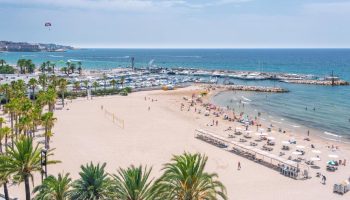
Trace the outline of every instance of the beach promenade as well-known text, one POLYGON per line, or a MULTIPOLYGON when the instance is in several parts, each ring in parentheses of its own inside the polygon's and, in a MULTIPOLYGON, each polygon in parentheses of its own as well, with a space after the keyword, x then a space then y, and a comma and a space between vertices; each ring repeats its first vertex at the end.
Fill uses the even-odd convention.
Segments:
MULTIPOLYGON (((205 116, 204 107, 199 104, 189 108, 190 103, 184 96, 191 97, 194 93, 197 97, 203 90, 199 85, 170 91, 148 91, 132 93, 128 96, 116 96, 96 97, 91 100, 81 99, 73 100, 62 110, 58 104, 55 113, 58 119, 53 131, 55 133, 51 144, 52 148, 56 148, 54 158, 63 162, 49 167, 49 174, 56 174, 60 172, 69 172, 73 179, 78 178, 78 173, 81 165, 90 162, 107 162, 107 171, 114 174, 119 167, 126 167, 132 164, 137 165, 141 164, 153 167, 152 176, 159 177, 162 164, 168 162, 173 154, 180 154, 185 151, 205 153, 209 158, 206 171, 218 173, 220 181, 226 186, 229 199, 243 199, 247 200, 254 199, 267 200, 272 198, 289 200, 296 199, 306 200, 311 199, 325 200, 334 199, 347 199, 350 193, 341 196, 332 192, 334 183, 339 183, 349 177, 350 165, 342 166, 335 172, 326 172, 325 167, 329 154, 336 154, 343 158, 349 158, 349 145, 332 143, 339 148, 335 153, 326 147, 333 144, 310 136, 311 142, 323 153, 319 154, 321 160, 317 163, 321 169, 311 169, 309 175, 313 178, 305 180, 296 180, 282 175, 277 171, 236 154, 222 149, 195 138, 195 129, 204 129, 230 140, 237 140, 241 137, 229 138, 228 127, 244 129, 240 123, 227 121, 213 115, 205 116), (315 177, 318 170, 328 178, 325 185, 321 183, 321 178, 315 177), (104 112, 107 111, 123 122, 123 127, 104 112), (218 125, 209 125, 214 121, 218 120, 218 125), (195 112, 195 109, 203 109, 202 113, 195 112), (241 170, 236 169, 239 161, 241 165, 241 170)), ((279 154, 282 141, 293 138, 301 145, 305 146, 306 158, 311 155, 309 147, 311 143, 303 140, 306 135, 290 134, 283 134, 273 131, 268 135, 273 137, 276 144, 272 153, 279 154)), ((12 194, 19 191, 17 186, 12 186, 10 190, 12 194)), ((203 102, 207 102, 214 91, 210 91, 208 96, 203 98, 203 102)), ((295 151, 296 145, 290 145, 292 149, 285 154, 290 154, 295 151)), ((35 176, 36 184, 40 183, 40 178, 35 176)), ((256 146, 261 149, 263 141, 256 146)), ((19 194, 22 200, 24 194, 19 194)))

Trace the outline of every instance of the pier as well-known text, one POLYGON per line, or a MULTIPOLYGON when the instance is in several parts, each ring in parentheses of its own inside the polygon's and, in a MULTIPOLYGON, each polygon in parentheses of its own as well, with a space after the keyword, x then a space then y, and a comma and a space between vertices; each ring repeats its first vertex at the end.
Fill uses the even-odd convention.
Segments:
POLYGON ((257 86, 253 86, 235 85, 230 85, 225 87, 229 90, 249 91, 260 92, 265 92, 280 93, 284 93, 289 92, 289 90, 277 87, 271 87, 257 86))
POLYGON ((332 86, 344 86, 349 85, 349 82, 341 80, 334 81, 328 80, 282 80, 281 82, 297 84, 306 84, 315 85, 332 86))

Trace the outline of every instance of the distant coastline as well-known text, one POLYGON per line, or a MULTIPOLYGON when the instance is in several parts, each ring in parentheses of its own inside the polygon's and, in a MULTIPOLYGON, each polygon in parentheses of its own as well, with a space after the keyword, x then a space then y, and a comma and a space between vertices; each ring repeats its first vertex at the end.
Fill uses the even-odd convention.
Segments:
POLYGON ((70 46, 55 44, 36 43, 20 42, 4 41, 0 41, 0 52, 64 52, 68 50, 75 50, 75 48, 70 46))

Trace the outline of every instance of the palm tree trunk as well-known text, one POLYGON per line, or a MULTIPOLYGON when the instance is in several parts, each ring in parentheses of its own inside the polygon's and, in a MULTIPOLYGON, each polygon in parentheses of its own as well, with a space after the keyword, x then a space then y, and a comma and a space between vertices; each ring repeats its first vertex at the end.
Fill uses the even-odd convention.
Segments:
POLYGON ((2 154, 3 153, 2 148, 2 142, 0 140, 0 154, 2 154))
POLYGON ((32 90, 33 100, 35 100, 35 87, 33 87, 32 90))
POLYGON ((48 139, 47 135, 48 133, 47 126, 45 126, 45 148, 48 149, 48 139))
POLYGON ((27 175, 25 175, 24 179, 25 185, 26 199, 27 200, 31 200, 31 194, 29 182, 29 176, 27 175))
POLYGON ((7 183, 6 181, 3 185, 4 189, 4 192, 5 200, 9 200, 9 195, 8 190, 7 183))
POLYGON ((64 103, 64 92, 63 90, 61 97, 62 95, 62 102, 63 108, 65 106, 64 103))
POLYGON ((12 149, 14 146, 14 141, 13 126, 13 114, 11 111, 11 141, 12 149))

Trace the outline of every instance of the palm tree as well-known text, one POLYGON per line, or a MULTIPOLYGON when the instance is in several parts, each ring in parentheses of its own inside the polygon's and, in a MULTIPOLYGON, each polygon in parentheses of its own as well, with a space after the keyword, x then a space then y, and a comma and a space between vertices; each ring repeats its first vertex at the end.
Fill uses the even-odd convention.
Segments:
POLYGON ((29 131, 31 130, 32 126, 32 121, 30 117, 28 116, 22 116, 21 118, 20 116, 18 123, 16 124, 20 132, 20 134, 22 130, 24 134, 28 136, 29 136, 29 131))
POLYGON ((10 85, 8 83, 4 83, 6 84, 1 85, 1 90, 5 98, 5 103, 7 104, 9 100, 11 91, 10 85))
POLYGON ((174 156, 171 163, 167 163, 163 169, 165 173, 156 181, 155 185, 156 185, 152 193, 154 195, 153 199, 167 199, 190 200, 212 200, 223 199, 227 199, 226 194, 226 190, 222 183, 216 180, 218 174, 211 174, 204 172, 204 169, 207 161, 207 157, 203 155, 197 154, 193 154, 185 153, 182 155, 174 156))
POLYGON ((32 95, 34 101, 35 99, 35 89, 38 83, 38 82, 35 78, 31 78, 28 83, 29 86, 32 90, 32 95))
POLYGON ((4 131, 3 133, 3 128, 0 128, 0 154, 4 153, 3 152, 3 147, 2 149, 3 143, 2 142, 5 138, 6 135, 4 131))
POLYGON ((38 101, 43 105, 48 105, 48 109, 50 113, 51 112, 54 110, 55 102, 56 104, 57 94, 54 88, 50 87, 49 87, 46 92, 40 91, 38 95, 37 101, 38 101))
POLYGON ((114 87, 112 88, 116 90, 116 87, 117 81, 114 79, 113 78, 110 82, 110 84, 114 87))
POLYGON ((36 68, 34 63, 30 63, 27 67, 28 74, 29 73, 34 73, 35 69, 36 68))
POLYGON ((53 112, 48 112, 44 114, 43 114, 41 118, 42 123, 45 128, 45 133, 44 131, 45 139, 45 148, 48 149, 49 149, 49 146, 50 138, 52 135, 52 131, 51 131, 53 127, 55 122, 56 122, 57 118, 54 117, 53 112))
POLYGON ((76 93, 78 93, 78 92, 80 89, 80 82, 76 81, 75 83, 74 81, 73 87, 76 93))
POLYGON ((55 70, 56 64, 54 63, 51 64, 53 74, 55 74, 55 70))
POLYGON ((104 72, 103 74, 104 86, 104 91, 106 91, 107 81, 107 76, 104 72))
POLYGON ((44 180, 42 184, 38 186, 33 189, 33 193, 37 193, 34 199, 35 200, 67 200, 69 196, 71 183, 71 178, 69 178, 69 172, 64 175, 63 175, 59 173, 57 179, 56 177, 51 175, 44 180))
POLYGON ((40 76, 39 74, 39 78, 38 82, 42 87, 42 88, 44 92, 47 84, 47 76, 45 74, 41 74, 40 76))
POLYGON ((120 80, 120 84, 122 85, 122 89, 124 87, 125 79, 125 77, 123 75, 120 80))
POLYGON ((24 69, 23 71, 25 64, 26 60, 24 59, 20 59, 17 61, 17 65, 20 69, 20 72, 18 73, 23 74, 24 73, 24 69))
POLYGON ((86 90, 86 95, 88 99, 88 93, 89 85, 89 81, 88 80, 84 80, 83 83, 86 90))
POLYGON ((94 165, 91 163, 85 166, 81 166, 80 179, 74 181, 72 185, 72 189, 70 199, 86 200, 112 199, 113 193, 111 190, 112 183, 104 169, 106 165, 106 163, 94 165))
POLYGON ((64 95, 67 89, 67 80, 63 78, 59 79, 58 83, 58 87, 61 94, 62 104, 64 108, 64 95))
POLYGON ((7 121, 2 117, 0 117, 0 128, 2 128, 3 124, 7 121))
POLYGON ((4 172, 0 173, 0 185, 2 185, 4 189, 4 194, 5 200, 9 200, 10 199, 8 190, 8 186, 7 185, 9 181, 10 177, 8 173, 7 172, 4 172))
POLYGON ((149 171, 146 167, 143 170, 142 166, 137 167, 131 166, 125 170, 120 168, 118 171, 118 175, 113 175, 114 181, 113 186, 113 190, 116 196, 116 199, 129 200, 144 200, 151 199, 151 193, 152 181, 153 180, 149 181, 149 176, 151 172, 151 168, 149 171))
POLYGON ((73 73, 74 73, 76 68, 76 64, 75 63, 71 63, 69 69, 73 75, 73 73))
POLYGON ((6 64, 6 61, 4 59, 0 59, 1 66, 2 66, 3 68, 4 64, 6 64))
POLYGON ((67 70, 68 72, 68 68, 67 67, 63 67, 59 70, 61 70, 61 72, 63 72, 67 75, 68 75, 67 70))
POLYGON ((99 83, 96 81, 92 83, 94 84, 93 85, 95 92, 97 91, 97 87, 99 87, 99 83))
MULTIPOLYGON (((13 175, 15 182, 25 182, 25 186, 26 200, 31 200, 30 179, 34 180, 33 179, 33 173, 36 172, 41 171, 41 150, 38 143, 35 147, 33 144, 33 140, 31 138, 23 136, 18 139, 14 147, 7 148, 6 154, 0 155, 0 174, 5 173, 8 175, 13 175)), ((54 164, 60 161, 47 161, 47 164, 54 164)), ((47 155, 49 158, 52 154, 50 150, 47 155)))
POLYGON ((2 127, 0 130, 4 135, 5 137, 5 142, 4 145, 5 143, 5 148, 6 148, 8 141, 8 137, 10 136, 11 132, 11 128, 10 128, 6 126, 7 127, 2 127))
POLYGON ((45 62, 43 62, 40 66, 40 70, 44 75, 46 68, 47 67, 45 62))
POLYGON ((80 62, 77 62, 78 68, 77 69, 79 73, 79 75, 82 75, 82 62, 78 61, 80 62))

